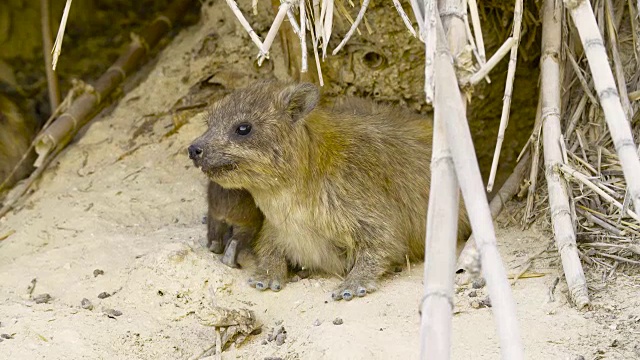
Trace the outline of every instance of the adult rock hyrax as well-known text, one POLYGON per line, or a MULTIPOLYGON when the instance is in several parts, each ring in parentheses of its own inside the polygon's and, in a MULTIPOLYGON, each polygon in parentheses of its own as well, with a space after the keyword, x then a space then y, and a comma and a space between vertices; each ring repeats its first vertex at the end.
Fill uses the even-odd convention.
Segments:
MULTIPOLYGON (((398 108, 379 106, 362 99, 354 99, 332 106, 319 106, 319 89, 311 83, 286 83, 275 81, 260 81, 230 94, 216 104, 208 115, 209 129, 190 145, 194 161, 211 180, 226 188, 247 189, 266 218, 254 246, 259 266, 248 282, 257 289, 278 291, 283 287, 288 275, 287 264, 344 277, 344 281, 332 292, 332 298, 349 300, 375 290, 377 281, 381 276, 407 260, 419 261, 423 259, 429 188, 432 129, 431 119, 398 108)), ((469 235, 469 226, 462 206, 459 238, 469 235)))
MULTIPOLYGON (((241 189, 225 189, 213 181, 209 181, 208 189, 207 244, 208 249, 217 254, 223 254, 221 261, 226 265, 233 268, 239 267, 237 260, 240 251, 250 246, 255 238, 262 225, 264 216, 257 207, 250 193, 241 189)), ((191 150, 189 155, 192 159, 197 157, 191 150)))

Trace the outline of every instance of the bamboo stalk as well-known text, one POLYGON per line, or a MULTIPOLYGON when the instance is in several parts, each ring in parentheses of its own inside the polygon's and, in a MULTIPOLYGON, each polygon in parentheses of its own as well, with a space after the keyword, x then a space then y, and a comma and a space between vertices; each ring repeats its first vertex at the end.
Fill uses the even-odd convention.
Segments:
POLYGON ((425 83, 424 90, 426 94, 426 104, 432 104, 433 102, 435 89, 435 80, 434 76, 435 62, 435 56, 437 40, 436 27, 437 15, 436 0, 424 0, 424 10, 425 14, 424 21, 424 25, 423 30, 426 32, 422 35, 425 45, 425 83))
POLYGON ((551 218, 557 247, 561 257, 563 267, 571 298, 579 310, 589 304, 589 300, 586 282, 578 253, 573 225, 566 188, 558 173, 554 171, 554 167, 564 162, 560 142, 561 135, 560 118, 560 71, 559 55, 560 57, 562 30, 561 25, 562 9, 561 4, 555 5, 555 0, 545 0, 543 7, 541 71, 542 77, 541 95, 542 99, 543 141, 545 172, 549 195, 549 202, 551 210, 551 218))
MULTIPOLYGON (((245 30, 249 35, 251 39, 258 48, 258 49, 262 49, 262 42, 255 32, 242 13, 237 4, 234 0, 226 0, 227 4, 239 21, 245 30)), ((255 4, 254 12, 257 13, 257 0, 255 4)))
POLYGON ((288 0, 281 3, 275 18, 267 34, 263 43, 262 44, 258 58, 258 65, 261 65, 264 60, 268 58, 269 51, 272 44, 275 38, 286 15, 290 8, 292 3, 288 0))
POLYGON ((300 31, 301 53, 301 72, 306 73, 308 69, 307 50, 306 27, 306 5, 305 0, 300 0, 299 4, 300 18, 300 31))
POLYGON ((511 50, 503 99, 503 105, 500 122, 498 135, 487 186, 487 191, 491 193, 495 181, 502 145, 507 126, 508 126, 513 87, 517 62, 517 53, 519 45, 522 19, 523 5, 523 0, 515 0, 514 14, 513 35, 514 43, 511 50))
POLYGON ((434 124, 429 203, 428 207, 424 275, 424 297, 420 308, 422 313, 420 330, 421 344, 420 359, 450 359, 454 284, 455 257, 459 212, 459 196, 458 185, 446 134, 446 124, 451 103, 446 97, 446 91, 442 91, 442 86, 448 79, 442 77, 443 72, 436 68, 434 124))
MULTIPOLYGON (((456 247, 458 231, 459 207, 459 188, 447 138, 445 121, 448 117, 450 101, 446 98, 447 92, 441 89, 448 79, 442 77, 443 72, 436 67, 435 72, 434 125, 431 170, 431 178, 426 237, 424 277, 424 299, 421 305, 421 324, 420 328, 421 346, 420 359, 450 359, 454 284, 454 270, 456 258, 456 247)), ((448 31, 452 52, 457 53, 463 48, 466 42, 464 28, 461 32, 459 27, 465 25, 451 21, 448 31), (461 35, 462 39, 450 39, 461 35)), ((461 4, 459 0, 448 0, 448 9, 459 9, 461 4)), ((433 65, 442 66, 441 62, 433 65)))
POLYGON ((413 28, 412 24, 402 6, 399 0, 393 0, 393 3, 405 26, 413 37, 416 37, 417 35, 414 28, 413 28))
POLYGON ((606 50, 591 7, 589 1, 572 1, 564 0, 580 36, 591 71, 594 82, 611 136, 620 160, 632 202, 636 211, 640 208, 640 160, 637 155, 629 123, 626 118, 607 57, 606 50))
POLYGON ((122 83, 127 75, 140 66, 144 57, 172 27, 173 23, 184 14, 193 1, 190 0, 175 0, 164 13, 159 16, 149 25, 144 30, 140 36, 135 36, 129 47, 116 61, 96 82, 93 87, 93 91, 86 92, 78 97, 65 112, 60 115, 51 125, 38 135, 35 147, 39 157, 36 161, 36 166, 43 164, 44 158, 56 148, 62 148, 67 145, 79 130, 88 123, 103 99, 107 98, 118 85, 122 83))
POLYGON ((447 141, 457 145, 451 148, 457 178, 460 183, 465 204, 481 258, 483 275, 486 281, 497 329, 503 359, 519 360, 524 358, 521 336, 516 316, 515 305, 506 273, 497 248, 494 228, 479 168, 464 109, 463 101, 460 95, 452 60, 446 45, 444 30, 437 16, 438 48, 436 60, 439 64, 438 68, 443 70, 441 75, 445 82, 438 85, 446 99, 451 105, 447 107, 449 119, 446 123, 447 141))

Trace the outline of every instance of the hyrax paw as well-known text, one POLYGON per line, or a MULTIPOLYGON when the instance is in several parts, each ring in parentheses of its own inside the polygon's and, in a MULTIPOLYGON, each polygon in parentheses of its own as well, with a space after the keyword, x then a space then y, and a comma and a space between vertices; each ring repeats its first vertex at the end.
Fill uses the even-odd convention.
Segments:
POLYGON ((332 292, 332 299, 336 301, 343 299, 346 301, 350 301, 355 296, 360 297, 364 297, 368 293, 375 291, 376 289, 375 283, 372 281, 350 280, 346 280, 336 288, 336 290, 332 292))
POLYGON ((280 277, 269 275, 263 271, 257 271, 248 281, 249 285, 261 291, 269 289, 276 292, 280 291, 284 286, 284 280, 280 277))

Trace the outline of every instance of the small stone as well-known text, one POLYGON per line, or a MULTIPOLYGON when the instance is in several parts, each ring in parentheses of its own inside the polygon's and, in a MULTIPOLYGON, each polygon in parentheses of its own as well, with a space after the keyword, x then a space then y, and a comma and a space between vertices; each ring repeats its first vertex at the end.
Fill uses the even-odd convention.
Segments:
POLYGON ((104 271, 100 269, 95 269, 93 272, 94 277, 96 277, 100 275, 104 275, 104 271))
POLYGON ((301 279, 298 275, 294 275, 291 279, 290 282, 297 282, 301 280, 301 279))
POLYGON ((98 296, 99 299, 103 299, 107 298, 111 296, 112 295, 106 292, 101 292, 98 296))
POLYGON ((590 319, 594 317, 594 316, 593 312, 588 312, 584 314, 584 318, 586 319, 590 319))
POLYGON ((614 339, 611 344, 610 346, 613 347, 618 347, 619 343, 620 342, 616 339, 614 339))
POLYGON ((477 297, 477 291, 475 290, 473 290, 469 292, 468 296, 471 297, 477 297))
POLYGON ((486 284, 486 282, 484 278, 478 278, 472 282, 472 288, 476 289, 480 289, 484 287, 486 284))
POLYGON ((286 337, 286 333, 281 333, 276 336, 276 345, 279 346, 283 345, 285 341, 286 337))
POLYGON ((37 305, 38 304, 47 303, 51 301, 52 299, 52 297, 47 293, 45 293, 35 296, 33 299, 37 305))
POLYGON ((83 298, 81 301, 81 307, 84 309, 89 310, 93 310, 93 305, 90 300, 86 299, 88 298, 83 298))
POLYGON ((283 322, 283 320, 279 320, 275 322, 275 325, 278 326, 282 324, 283 322))
POLYGON ((262 345, 267 345, 268 343, 268 341, 267 340, 263 340, 262 343, 262 345))
POLYGON ((581 355, 579 355, 574 359, 577 360, 585 360, 585 357, 581 355))
POLYGON ((103 314, 104 312, 108 317, 113 318, 117 317, 122 315, 122 312, 118 310, 110 309, 111 308, 103 310, 103 314))
POLYGON ((492 307, 491 301, 489 297, 485 298, 485 299, 481 301, 481 304, 485 307, 492 307))
POLYGON ((479 309, 481 306, 480 301, 476 300, 474 300, 470 302, 470 306, 475 309, 479 309))
POLYGON ((313 326, 320 326, 321 324, 320 320, 318 319, 317 319, 313 322, 313 326))
POLYGON ((12 335, 11 335, 4 333, 5 334, 1 334, 0 337, 0 338, 5 339, 11 339, 13 338, 12 335))
POLYGON ((343 320, 341 318, 337 318, 333 320, 333 324, 336 325, 341 325, 343 324, 343 320))

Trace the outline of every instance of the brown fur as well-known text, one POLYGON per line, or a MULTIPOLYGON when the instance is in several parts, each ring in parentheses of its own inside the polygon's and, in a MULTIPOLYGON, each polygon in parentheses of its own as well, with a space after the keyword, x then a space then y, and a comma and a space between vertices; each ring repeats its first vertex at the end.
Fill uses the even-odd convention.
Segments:
MULTIPOLYGON (((333 293, 334 299, 349 299, 375 290, 377 280, 395 265, 404 263, 407 255, 413 262, 423 260, 429 187, 432 131, 431 120, 399 108, 379 106, 362 99, 350 99, 332 106, 320 107, 317 87, 309 83, 293 84, 264 81, 233 93, 216 105, 209 116, 210 128, 191 145, 201 151, 196 163, 215 182, 227 188, 244 188, 250 192, 266 218, 255 245, 259 266, 250 283, 260 289, 281 290, 287 275, 287 262, 316 271, 345 276, 345 280, 333 293), (238 133, 238 125, 251 124, 251 133, 243 136, 238 133)), ((465 212, 461 210, 460 239, 470 232, 465 212)))
MULTIPOLYGON (((22 157, 27 151, 33 138, 38 130, 36 121, 22 110, 15 101, 8 96, 0 92, 0 185, 9 176, 22 157)), ((23 163, 5 185, 5 189, 0 189, 0 192, 9 188, 17 182, 30 174, 33 169, 32 165, 35 159, 35 152, 31 151, 23 163)))
POLYGON ((207 219, 208 231, 207 236, 208 240, 207 247, 216 254, 224 254, 221 261, 231 267, 238 267, 237 258, 240 251, 250 245, 261 228, 264 216, 256 206, 251 194, 244 190, 238 189, 225 189, 210 180, 208 188, 208 214, 207 219))

